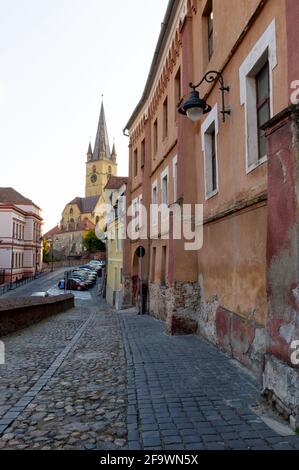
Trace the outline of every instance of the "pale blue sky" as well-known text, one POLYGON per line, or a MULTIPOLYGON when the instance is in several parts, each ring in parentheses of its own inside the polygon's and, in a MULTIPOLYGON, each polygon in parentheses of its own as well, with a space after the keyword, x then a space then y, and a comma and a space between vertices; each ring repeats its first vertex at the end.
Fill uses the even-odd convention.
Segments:
POLYGON ((31 199, 43 209, 46 231, 58 222, 64 205, 76 196, 84 196, 85 162, 89 136, 94 140, 103 92, 110 142, 111 147, 115 137, 119 168, 118 175, 127 175, 128 140, 122 134, 122 130, 142 94, 165 12, 168 0, 116 0, 112 1, 96 0, 0 0, 0 187, 12 187, 31 199))

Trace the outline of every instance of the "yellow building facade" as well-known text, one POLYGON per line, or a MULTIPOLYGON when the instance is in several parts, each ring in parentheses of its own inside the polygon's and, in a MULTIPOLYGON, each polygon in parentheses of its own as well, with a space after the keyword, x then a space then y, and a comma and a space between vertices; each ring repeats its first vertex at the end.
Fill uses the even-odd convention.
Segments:
POLYGON ((127 178, 121 177, 111 177, 105 187, 104 195, 105 203, 111 206, 110 214, 106 214, 108 222, 106 232, 107 230, 107 271, 106 294, 107 302, 118 310, 122 308, 123 290, 123 243, 125 227, 124 222, 124 214, 125 206, 123 198, 126 190, 127 178))

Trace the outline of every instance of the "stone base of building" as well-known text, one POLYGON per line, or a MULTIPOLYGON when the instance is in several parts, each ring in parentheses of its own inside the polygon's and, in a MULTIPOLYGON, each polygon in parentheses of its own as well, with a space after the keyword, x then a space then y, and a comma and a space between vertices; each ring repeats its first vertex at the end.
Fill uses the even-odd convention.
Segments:
POLYGON ((149 313, 155 317, 166 322, 166 332, 171 335, 184 334, 196 334, 198 329, 198 323, 196 317, 196 313, 200 300, 200 288, 197 283, 181 282, 177 282, 170 286, 168 285, 163 286, 152 283, 149 286, 149 313))
POLYGON ((123 289, 122 308, 123 309, 131 308, 133 306, 132 295, 132 279, 130 275, 124 275, 124 278, 123 283, 124 281, 123 289))
POLYGON ((266 355, 266 359, 265 368, 263 376, 263 393, 269 401, 285 419, 289 419, 291 425, 294 430, 299 429, 299 368, 295 368, 271 355, 266 355))

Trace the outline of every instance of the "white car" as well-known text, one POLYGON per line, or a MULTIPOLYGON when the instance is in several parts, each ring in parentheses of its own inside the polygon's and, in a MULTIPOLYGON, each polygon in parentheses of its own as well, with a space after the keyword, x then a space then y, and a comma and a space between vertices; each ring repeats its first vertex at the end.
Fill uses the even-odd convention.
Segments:
POLYGON ((41 297, 46 298, 44 297, 49 297, 49 293, 47 292, 34 292, 36 293, 32 293, 31 296, 32 297, 41 297))

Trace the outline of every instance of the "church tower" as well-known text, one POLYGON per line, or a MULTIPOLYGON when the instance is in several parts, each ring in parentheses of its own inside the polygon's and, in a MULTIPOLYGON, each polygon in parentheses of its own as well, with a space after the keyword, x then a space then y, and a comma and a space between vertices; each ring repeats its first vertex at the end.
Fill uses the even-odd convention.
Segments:
POLYGON ((89 143, 86 166, 86 177, 85 196, 88 197, 101 195, 105 186, 106 186, 108 180, 111 175, 116 176, 117 174, 117 167, 115 145, 114 145, 111 153, 109 142, 103 102, 102 102, 94 150, 92 151, 91 143, 89 143))

